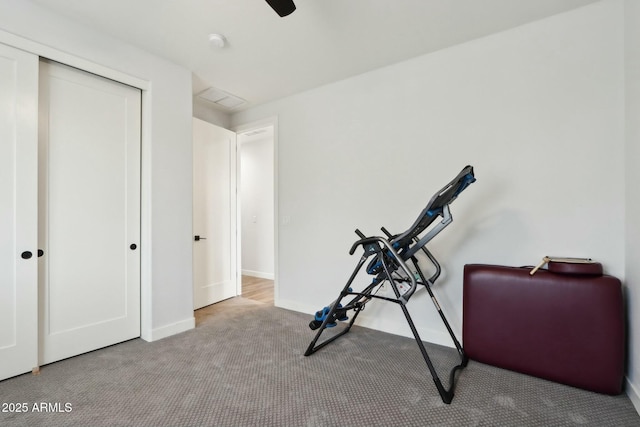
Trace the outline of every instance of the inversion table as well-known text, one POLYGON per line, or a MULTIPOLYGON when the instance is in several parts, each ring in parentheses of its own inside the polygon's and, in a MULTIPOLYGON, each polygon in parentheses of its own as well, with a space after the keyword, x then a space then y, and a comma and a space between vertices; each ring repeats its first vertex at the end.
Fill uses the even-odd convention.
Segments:
POLYGON ((411 227, 401 234, 392 235, 382 226, 382 230, 386 238, 376 236, 368 237, 358 230, 354 231, 361 238, 353 244, 349 252, 352 256, 360 245, 364 251, 350 277, 336 300, 316 313, 309 326, 313 330, 318 330, 305 353, 305 357, 310 355, 348 332, 367 303, 373 299, 379 299, 396 303, 401 307, 443 402, 448 404, 453 400, 455 384, 455 373, 467 365, 468 360, 462 347, 451 328, 431 288, 441 273, 441 267, 433 254, 424 246, 453 221, 449 206, 463 190, 475 181, 473 166, 466 166, 458 175, 432 197, 411 227), (454 343, 461 361, 450 371, 449 388, 445 389, 427 352, 407 308, 407 302, 419 287, 424 287, 428 293, 454 343), (371 257, 365 272, 374 277, 370 284, 361 291, 354 291, 352 287, 354 280, 366 262, 371 257), (416 253, 421 250, 435 267, 435 273, 427 279, 420 268, 416 253), (347 313, 353 309, 353 314, 350 320, 342 329, 318 344, 318 341, 325 329, 336 326, 337 322, 349 320, 347 313), (387 281, 396 297, 389 297, 376 294, 387 281), (342 300, 349 296, 351 300, 343 304, 342 300), (409 260, 412 267, 407 266, 409 260))

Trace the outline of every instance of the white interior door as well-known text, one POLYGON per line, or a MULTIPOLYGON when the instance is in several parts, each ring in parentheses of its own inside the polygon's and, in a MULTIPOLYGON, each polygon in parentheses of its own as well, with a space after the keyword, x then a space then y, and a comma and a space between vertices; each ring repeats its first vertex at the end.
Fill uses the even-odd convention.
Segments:
POLYGON ((0 44, 0 380, 27 372, 38 366, 37 353, 37 295, 37 110, 38 88, 38 57, 34 55, 0 44))
POLYGON ((194 247, 193 251, 194 275, 194 308, 196 309, 237 295, 236 210, 236 133, 195 118, 193 122, 193 211, 194 247))
POLYGON ((141 92, 137 89, 53 62, 40 61, 40 151, 39 174, 40 247, 46 252, 40 264, 40 363, 44 364, 137 337, 140 333, 140 153, 141 92))

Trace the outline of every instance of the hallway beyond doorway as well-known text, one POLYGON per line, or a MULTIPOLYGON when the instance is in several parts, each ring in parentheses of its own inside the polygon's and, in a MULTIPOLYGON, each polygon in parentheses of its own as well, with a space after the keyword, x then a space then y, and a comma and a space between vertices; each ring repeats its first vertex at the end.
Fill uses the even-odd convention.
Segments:
POLYGON ((252 276, 242 275, 242 297, 271 305, 274 305, 274 281, 271 280, 252 276))

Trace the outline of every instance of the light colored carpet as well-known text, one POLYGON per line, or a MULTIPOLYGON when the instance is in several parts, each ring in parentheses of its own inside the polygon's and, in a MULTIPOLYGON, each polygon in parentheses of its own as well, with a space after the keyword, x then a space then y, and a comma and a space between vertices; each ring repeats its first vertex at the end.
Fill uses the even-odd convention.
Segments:
MULTIPOLYGON (((0 382, 0 403, 26 403, 29 409, 26 413, 0 413, 0 425, 21 426, 373 426, 564 426, 583 425, 606 426, 639 426, 640 418, 627 397, 602 395, 503 370, 471 361, 459 376, 455 396, 451 405, 442 404, 414 340, 354 326, 350 333, 309 357, 302 356, 314 333, 306 327, 311 317, 238 297, 220 304, 193 330, 152 343, 137 339, 43 367, 39 376, 28 374, 0 382), (53 413, 33 412, 32 406, 43 402, 63 410, 53 413), (67 403, 71 406, 71 412, 63 412, 67 403)), ((437 365, 442 366, 442 380, 448 379, 447 370, 456 360, 455 350, 429 345, 428 349, 437 365)))

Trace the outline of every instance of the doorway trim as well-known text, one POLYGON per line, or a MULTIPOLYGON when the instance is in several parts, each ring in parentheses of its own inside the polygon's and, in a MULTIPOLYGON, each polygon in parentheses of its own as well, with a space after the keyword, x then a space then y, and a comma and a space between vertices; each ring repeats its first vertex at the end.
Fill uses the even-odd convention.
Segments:
MULTIPOLYGON (((272 116, 264 119, 249 122, 230 127, 237 135, 261 128, 271 126, 273 129, 273 179, 274 215, 274 292, 274 305, 279 307, 279 214, 278 193, 279 189, 278 182, 278 116, 272 116)), ((237 219, 236 223, 237 225, 236 229, 238 245, 237 246, 237 279, 241 291, 242 268, 241 263, 241 238, 240 234, 241 214, 241 210, 238 206, 236 210, 237 219)), ((240 154, 236 155, 236 173, 240 175, 240 154)), ((241 204, 241 198, 238 197, 236 203, 241 204)), ((237 150, 240 150, 240 144, 237 144, 237 150)), ((238 175, 236 183, 241 181, 238 175)))

